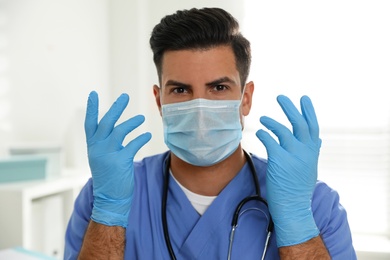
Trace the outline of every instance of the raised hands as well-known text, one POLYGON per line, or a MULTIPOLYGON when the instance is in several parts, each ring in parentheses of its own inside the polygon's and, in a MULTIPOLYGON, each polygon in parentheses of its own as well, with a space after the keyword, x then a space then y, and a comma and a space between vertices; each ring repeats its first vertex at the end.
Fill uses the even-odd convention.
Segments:
POLYGON ((126 94, 122 94, 98 123, 98 94, 94 91, 89 94, 85 123, 85 129, 88 151, 88 156, 90 168, 92 173, 94 202, 91 219, 99 223, 110 226, 119 226, 126 227, 131 206, 134 187, 134 178, 133 159, 138 150, 149 141, 151 137, 151 133, 145 133, 140 135, 124 146, 122 144, 126 136, 132 131, 144 122, 144 116, 140 115, 131 118, 116 126, 115 125, 129 102, 129 96, 126 94))
POLYGON ((271 118, 264 116, 260 118, 260 122, 277 136, 279 143, 272 138, 270 134, 263 130, 259 130, 256 134, 266 148, 268 156, 268 163, 266 184, 269 209, 275 224, 275 229, 278 247, 294 245, 302 243, 317 236, 319 232, 313 218, 311 207, 311 201, 313 192, 317 179, 317 168, 319 152, 321 144, 321 140, 319 137, 319 128, 314 108, 310 100, 307 96, 303 96, 300 101, 302 115, 297 109, 290 100, 285 96, 278 96, 277 100, 292 125, 292 132, 286 127, 271 118))

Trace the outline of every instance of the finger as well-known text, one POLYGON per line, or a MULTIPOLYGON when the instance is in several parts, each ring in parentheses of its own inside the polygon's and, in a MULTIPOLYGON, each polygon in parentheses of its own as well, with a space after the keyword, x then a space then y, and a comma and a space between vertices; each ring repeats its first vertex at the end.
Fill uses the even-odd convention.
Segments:
POLYGON ((283 111, 292 125, 293 131, 294 136, 300 141, 305 143, 311 140, 309 129, 307 123, 305 119, 300 113, 289 98, 285 96, 281 95, 277 97, 277 100, 283 111))
POLYGON ((317 141, 319 138, 319 127, 316 115, 313 104, 308 96, 303 96, 300 101, 301 105, 302 114, 306 121, 308 125, 311 138, 313 141, 317 141))
POLYGON ((109 110, 103 117, 99 123, 95 136, 99 140, 105 139, 111 133, 114 128, 116 123, 121 115, 128 104, 129 100, 129 96, 127 94, 123 94, 118 97, 118 98, 112 105, 109 110))
POLYGON ((256 132, 256 135, 261 142, 262 142, 265 147, 267 151, 268 156, 269 156, 277 152, 277 151, 280 147, 279 145, 274 138, 272 138, 270 134, 267 132, 261 129, 256 132))
POLYGON ((125 138, 127 135, 128 134, 139 126, 145 121, 145 117, 142 115, 138 115, 134 117, 127 120, 116 127, 115 128, 112 133, 113 137, 121 143, 122 143, 125 138))
POLYGON ((151 133, 147 132, 140 135, 126 145, 123 150, 126 154, 132 158, 135 157, 136 153, 151 139, 151 133))
POLYGON ((89 94, 89 95, 87 103, 86 115, 84 123, 84 127, 87 140, 88 141, 95 133, 98 126, 98 109, 99 103, 98 96, 97 92, 93 91, 89 94))
POLYGON ((293 141, 294 137, 289 129, 283 125, 271 118, 264 116, 260 118, 260 122, 269 130, 271 131, 278 137, 280 145, 281 146, 286 149, 289 147, 291 142, 293 141))

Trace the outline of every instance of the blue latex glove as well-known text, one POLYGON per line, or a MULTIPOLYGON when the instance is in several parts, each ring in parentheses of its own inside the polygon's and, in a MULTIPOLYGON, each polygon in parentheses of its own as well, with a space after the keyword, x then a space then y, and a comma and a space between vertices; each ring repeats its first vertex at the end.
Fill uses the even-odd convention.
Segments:
POLYGON ((317 179, 317 167, 321 140, 319 137, 319 128, 314 108, 310 100, 306 95, 301 98, 301 114, 286 96, 278 96, 277 100, 292 125, 293 133, 286 127, 272 119, 264 116, 260 118, 260 122, 268 129, 272 131, 279 139, 279 143, 272 138, 270 134, 263 130, 259 130, 256 134, 266 148, 268 156, 268 162, 266 182, 267 193, 267 198, 271 215, 274 221, 277 243, 278 247, 300 244, 318 236, 319 231, 314 220, 311 208, 311 201, 313 192, 317 179))
POLYGON ((89 94, 85 123, 85 130, 87 142, 89 163, 92 174, 94 202, 91 219, 96 222, 110 226, 118 226, 127 227, 128 217, 131 207, 134 188, 134 177, 133 160, 135 155, 141 147, 149 141, 151 137, 151 133, 145 133, 140 135, 125 146, 121 146, 124 139, 128 134, 144 122, 144 117, 141 115, 135 116, 116 126, 115 125, 121 115, 129 102, 129 96, 126 94, 122 94, 98 123, 98 94, 94 91, 89 94))

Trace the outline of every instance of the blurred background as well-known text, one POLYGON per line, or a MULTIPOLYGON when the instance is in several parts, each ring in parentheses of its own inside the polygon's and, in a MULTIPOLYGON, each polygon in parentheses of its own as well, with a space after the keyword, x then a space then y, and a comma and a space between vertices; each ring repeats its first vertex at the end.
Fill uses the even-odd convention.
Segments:
POLYGON ((245 149, 266 157, 266 151, 254 134, 261 126, 258 119, 265 114, 288 124, 276 101, 276 95, 283 94, 289 96, 298 106, 301 95, 309 95, 314 103, 321 129, 322 146, 319 167, 319 177, 340 193, 342 204, 347 210, 355 247, 361 259, 390 259, 390 105, 388 92, 390 85, 390 2, 385 0, 275 1, 245 0, 241 1, 107 0, 0 0, 0 251, 18 246, 61 259, 63 252, 63 236, 74 198, 89 176, 83 127, 86 102, 90 91, 95 90, 99 93, 102 115, 122 92, 130 94, 130 104, 123 117, 127 118, 139 114, 145 115, 147 121, 128 137, 127 141, 142 132, 150 131, 154 137, 137 155, 137 159, 167 150, 163 140, 161 119, 154 101, 152 85, 158 83, 149 45, 149 36, 154 26, 162 17, 179 9, 209 6, 221 7, 232 13, 240 22, 243 34, 252 42, 253 63, 249 79, 255 81, 254 108, 246 119, 243 142, 245 149), (19 180, 8 180, 5 174, 16 168, 18 173, 26 172, 19 180), (37 177, 29 176, 35 164, 37 177), (44 174, 39 175, 39 169, 46 166, 44 174))

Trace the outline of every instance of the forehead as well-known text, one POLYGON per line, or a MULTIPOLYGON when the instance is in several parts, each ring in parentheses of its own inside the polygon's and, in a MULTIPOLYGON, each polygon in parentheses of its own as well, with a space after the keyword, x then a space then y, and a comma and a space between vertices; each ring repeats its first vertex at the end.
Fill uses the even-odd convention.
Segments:
POLYGON ((225 76, 232 77, 238 77, 239 73, 236 67, 235 57, 232 48, 229 46, 219 46, 207 49, 194 49, 171 51, 166 51, 163 56, 161 76, 163 85, 166 80, 172 79, 184 82, 204 78, 204 80, 213 80, 213 79, 225 76))

